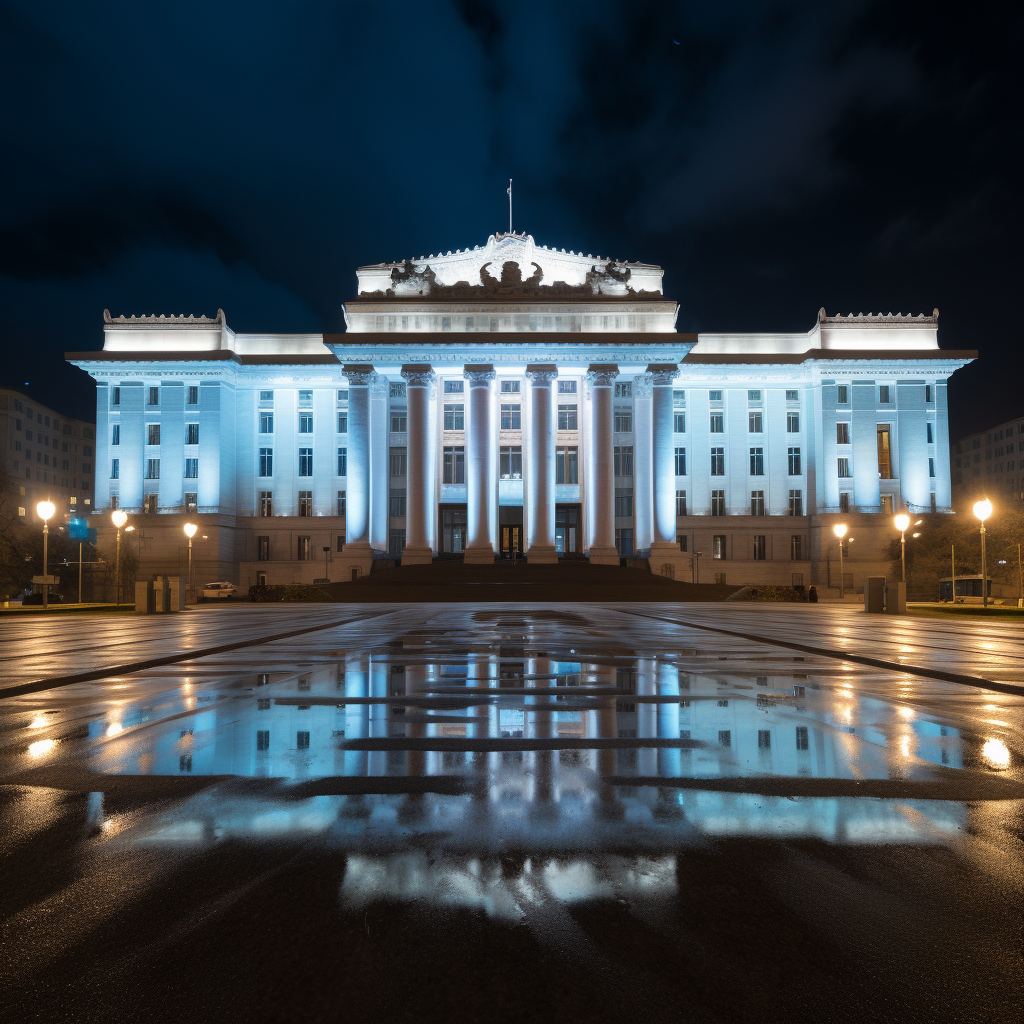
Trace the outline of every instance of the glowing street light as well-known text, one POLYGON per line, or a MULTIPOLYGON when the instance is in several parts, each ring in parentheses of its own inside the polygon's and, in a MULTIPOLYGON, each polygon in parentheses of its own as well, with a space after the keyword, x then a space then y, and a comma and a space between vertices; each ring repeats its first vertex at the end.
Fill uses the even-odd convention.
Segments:
POLYGON ((843 541, 848 529, 846 524, 840 523, 833 526, 833 532, 839 541, 840 567, 840 600, 844 599, 845 595, 844 584, 843 553, 843 541))
POLYGON ((990 500, 986 498, 975 503, 973 507, 974 514, 980 521, 981 552, 982 558, 982 585, 983 607, 987 607, 987 573, 985 520, 991 515, 992 507, 990 500))
POLYGON ((121 509, 115 509, 111 515, 111 520, 117 531, 116 556, 116 584, 117 604, 121 604, 120 575, 120 550, 121 530, 127 521, 127 513, 121 509))
POLYGON ((894 517, 894 524, 897 530, 901 531, 901 582, 906 582, 905 565, 905 533, 910 525, 910 516, 904 513, 900 513, 894 517))
MULTIPOLYGON (((52 502, 45 500, 38 503, 36 507, 37 514, 43 521, 43 576, 47 577, 48 545, 48 521, 55 514, 56 508, 52 502)), ((43 583, 43 602, 44 610, 48 609, 48 583, 43 583)))
POLYGON ((192 542, 198 528, 197 525, 190 522, 186 522, 183 528, 188 540, 188 589, 191 593, 193 589, 192 570, 192 542))

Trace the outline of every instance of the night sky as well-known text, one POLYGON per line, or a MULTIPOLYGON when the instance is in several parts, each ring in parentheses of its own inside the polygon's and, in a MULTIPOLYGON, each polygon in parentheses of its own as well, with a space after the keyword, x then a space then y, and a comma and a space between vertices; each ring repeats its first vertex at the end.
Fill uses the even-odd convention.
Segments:
POLYGON ((63 352, 102 347, 101 313, 225 313, 235 331, 337 331, 360 264, 473 246, 507 225, 507 178, 515 179, 515 225, 542 244, 664 265, 666 294, 680 302, 679 330, 806 331, 819 310, 928 312, 938 306, 942 347, 979 349, 981 360, 955 376, 951 391, 953 437, 1024 412, 1021 386, 1022 87, 1022 5, 846 2, 484 2, 387 4, 215 2, 103 3, 0 3, 0 81, 3 86, 0 233, 1 381, 79 416, 93 417, 92 381, 63 362, 63 352))

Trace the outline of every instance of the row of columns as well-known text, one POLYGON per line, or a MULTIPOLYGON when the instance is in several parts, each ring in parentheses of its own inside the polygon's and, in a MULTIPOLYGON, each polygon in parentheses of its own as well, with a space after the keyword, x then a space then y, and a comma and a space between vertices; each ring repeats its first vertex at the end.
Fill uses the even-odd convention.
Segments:
MULTIPOLYGON (((656 364, 636 380, 634 493, 638 547, 650 547, 652 560, 675 551, 675 493, 672 384, 679 368, 674 364, 656 364)), ((349 387, 346 553, 351 561, 372 561, 372 494, 377 493, 387 502, 386 412, 379 425, 371 420, 371 389, 379 388, 383 379, 370 365, 344 365, 349 387)), ((466 563, 492 562, 498 541, 497 454, 498 432, 494 419, 496 370, 492 364, 465 364, 464 377, 468 385, 466 445, 467 522, 466 563)), ((530 425, 526 463, 529 534, 528 557, 535 562, 556 562, 555 523, 556 364, 530 364, 525 371, 530 390, 530 425)), ((618 564, 614 532, 613 389, 620 372, 616 364, 591 364, 586 378, 589 389, 588 542, 590 561, 600 564, 618 564)), ((432 559, 430 534, 433 470, 430 404, 437 377, 429 363, 402 366, 407 398, 407 476, 405 564, 427 563, 432 559)))

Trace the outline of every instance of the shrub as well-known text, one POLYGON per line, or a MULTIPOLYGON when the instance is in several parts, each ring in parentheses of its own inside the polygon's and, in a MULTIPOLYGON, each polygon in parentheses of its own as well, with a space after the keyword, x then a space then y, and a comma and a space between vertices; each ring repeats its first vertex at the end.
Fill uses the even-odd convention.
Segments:
POLYGON ((807 600, 806 593, 803 587, 763 585, 745 587, 730 596, 725 600, 732 601, 798 602, 807 600))
POLYGON ((263 586, 254 585, 249 588, 249 597, 251 601, 259 603, 282 602, 331 602, 332 598, 321 588, 309 585, 299 584, 263 586))

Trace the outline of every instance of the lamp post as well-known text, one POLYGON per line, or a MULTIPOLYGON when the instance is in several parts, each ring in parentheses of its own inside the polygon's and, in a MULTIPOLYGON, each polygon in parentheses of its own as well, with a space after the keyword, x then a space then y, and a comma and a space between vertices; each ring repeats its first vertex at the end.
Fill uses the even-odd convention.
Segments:
MULTIPOLYGON (((37 514, 43 521, 43 573, 44 579, 48 574, 48 521, 54 514, 56 510, 54 504, 47 499, 38 503, 36 509, 37 514)), ((45 611, 48 607, 48 583, 43 583, 43 605, 45 611)))
POLYGON ((193 589, 192 576, 192 542, 197 530, 197 525, 190 522, 186 522, 183 528, 188 540, 188 566, 187 589, 191 595, 193 589))
POLYGON ((115 509, 111 515, 111 520, 117 531, 116 540, 116 560, 115 564, 116 580, 116 604, 121 604, 120 577, 120 550, 121 530, 127 521, 127 513, 121 509, 115 509))
POLYGON ((897 530, 901 531, 901 582, 906 583, 905 562, 905 532, 910 524, 910 519, 908 515, 904 513, 900 513, 894 517, 894 524, 897 530))
POLYGON ((973 507, 974 514, 980 521, 981 554, 982 560, 982 585, 983 607, 987 607, 987 572, 985 520, 992 514, 992 504, 987 498, 975 503, 973 507))
POLYGON ((845 597, 843 558, 843 539, 847 532, 847 525, 840 523, 833 526, 833 533, 838 538, 839 544, 840 566, 840 598, 842 601, 845 597))

